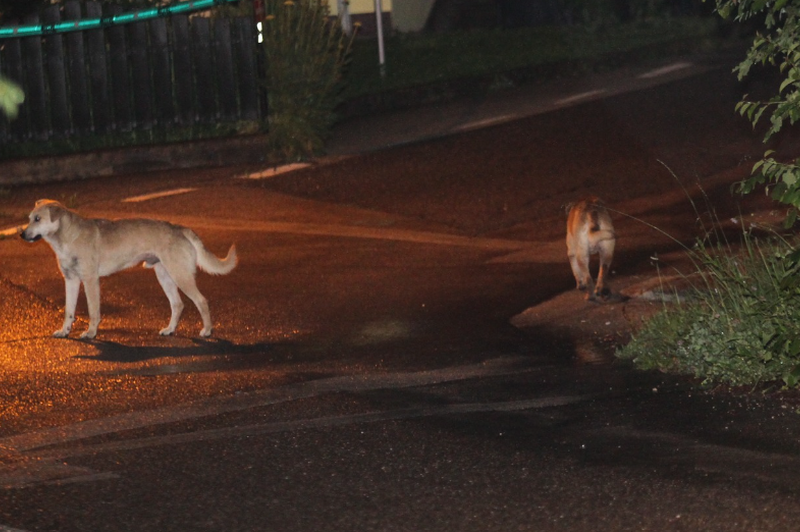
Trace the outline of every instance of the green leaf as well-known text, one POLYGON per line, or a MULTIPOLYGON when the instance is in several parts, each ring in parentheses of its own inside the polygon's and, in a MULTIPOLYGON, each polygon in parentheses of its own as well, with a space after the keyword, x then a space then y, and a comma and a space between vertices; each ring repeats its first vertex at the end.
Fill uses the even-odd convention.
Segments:
MULTIPOLYGON (((793 227, 797 220, 798 210, 795 208, 791 208, 787 213, 786 217, 783 223, 784 229, 789 229, 793 227)), ((800 253, 800 251, 795 251, 795 253, 800 253)))
POLYGON ((786 386, 790 388, 796 387, 799 381, 800 383, 800 365, 796 365, 788 372, 783 376, 783 380, 786 386))
POLYGON ((762 115, 767 108, 766 106, 762 106, 755 114, 751 120, 753 127, 758 123, 762 115))
POLYGON ((786 349, 786 353, 791 356, 797 356, 800 352, 800 337, 796 337, 787 343, 786 349))
POLYGON ((795 263, 800 263, 800 249, 795 249, 797 250, 794 250, 789 254, 787 258, 790 262, 795 263))
POLYGON ((781 199, 784 195, 788 189, 787 185, 782 182, 778 182, 773 188, 770 195, 773 199, 777 201, 781 201, 781 199))
POLYGON ((16 118, 18 114, 18 108, 24 101, 24 94, 21 88, 13 82, 5 78, 0 77, 0 108, 6 116, 10 119, 16 118))

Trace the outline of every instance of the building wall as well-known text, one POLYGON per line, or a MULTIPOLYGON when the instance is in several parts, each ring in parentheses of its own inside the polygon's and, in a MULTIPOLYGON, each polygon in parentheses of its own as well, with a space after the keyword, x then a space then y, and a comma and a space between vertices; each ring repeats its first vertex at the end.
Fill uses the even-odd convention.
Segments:
MULTIPOLYGON (((351 14, 370 13, 374 13, 374 0, 350 0, 350 8, 351 14)), ((392 0, 381 0, 382 4, 382 9, 384 12, 389 11, 389 12, 393 11, 393 4, 392 0)), ((398 4, 401 3, 408 0, 399 0, 398 4)))
MULTIPOLYGON (((381 0, 384 20, 390 12, 391 27, 402 32, 414 32, 423 30, 435 0, 381 0)), ((368 24, 370 14, 374 20, 374 0, 350 0, 350 11, 354 21, 359 21, 364 25, 368 24)), ((332 14, 338 14, 336 0, 329 0, 332 14)))
MULTIPOLYGON (((353 15, 370 13, 374 13, 374 0, 349 0, 350 12, 353 15)), ((382 4, 382 10, 385 12, 392 12, 393 3, 392 0, 381 0, 382 4)), ((338 13, 338 4, 337 0, 329 0, 330 9, 332 14, 337 15, 338 13)), ((399 3, 409 0, 399 0, 399 3)))
POLYGON ((424 27, 429 16, 435 0, 398 0, 395 4, 392 13, 392 18, 395 29, 402 32, 414 32, 421 31, 424 27))

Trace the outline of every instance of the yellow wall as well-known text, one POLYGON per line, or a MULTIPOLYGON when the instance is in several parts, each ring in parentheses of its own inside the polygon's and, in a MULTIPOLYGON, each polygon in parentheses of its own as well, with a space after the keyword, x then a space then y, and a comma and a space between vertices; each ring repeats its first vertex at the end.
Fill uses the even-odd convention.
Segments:
MULTIPOLYGON (((382 0, 382 11, 391 12, 393 29, 403 32, 416 32, 422 29, 429 15, 435 0, 397 0, 393 6, 393 0, 382 0)), ((350 13, 354 15, 374 13, 374 0, 350 0, 350 13)), ((333 15, 338 15, 337 0, 328 0, 333 15)))
MULTIPOLYGON (((350 0, 350 14, 374 13, 374 0, 350 0)), ((392 11, 392 0, 382 0, 382 10, 385 12, 392 11)), ((337 4, 337 0, 329 0, 329 4, 331 9, 331 13, 335 15, 338 14, 337 4)))
POLYGON ((435 0, 398 0, 392 12, 392 19, 394 28, 399 31, 404 32, 414 32, 422 30, 427 20, 435 0))

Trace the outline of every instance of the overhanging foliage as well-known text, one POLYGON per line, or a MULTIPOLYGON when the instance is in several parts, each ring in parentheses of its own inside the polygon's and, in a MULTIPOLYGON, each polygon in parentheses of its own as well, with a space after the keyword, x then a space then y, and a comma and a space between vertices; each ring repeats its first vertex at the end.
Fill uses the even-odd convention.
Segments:
MULTIPOLYGON (((787 125, 794 125, 800 118, 800 0, 715 0, 716 10, 723 18, 742 22, 754 19, 762 21, 762 30, 757 33, 745 58, 735 69, 740 80, 746 77, 755 65, 769 65, 778 67, 783 78, 777 94, 766 100, 749 100, 747 94, 735 109, 755 126, 764 116, 768 116, 770 124, 764 138, 765 143, 787 125)), ((739 184, 738 191, 747 194, 764 185, 774 199, 792 207, 786 224, 794 224, 800 207, 800 159, 793 161, 780 160, 776 152, 768 150, 762 159, 754 165, 751 176, 739 184)))

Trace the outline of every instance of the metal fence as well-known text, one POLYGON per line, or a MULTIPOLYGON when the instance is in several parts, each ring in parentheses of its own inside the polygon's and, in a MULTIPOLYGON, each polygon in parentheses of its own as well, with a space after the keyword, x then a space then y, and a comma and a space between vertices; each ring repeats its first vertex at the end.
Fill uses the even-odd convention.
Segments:
MULTIPOLYGON (((253 23, 251 18, 210 18, 199 16, 176 15, 168 17, 98 29, 0 40, 0 73, 20 84, 26 98, 15 121, 0 118, 0 143, 12 143, 66 139, 90 135, 157 129, 161 130, 261 120, 263 108, 258 73, 258 53, 253 23)), ((57 6, 49 7, 38 16, 25 20, 26 24, 45 24, 115 15, 121 10, 118 6, 107 6, 105 13, 99 3, 71 1, 64 4, 63 11, 57 6)))

